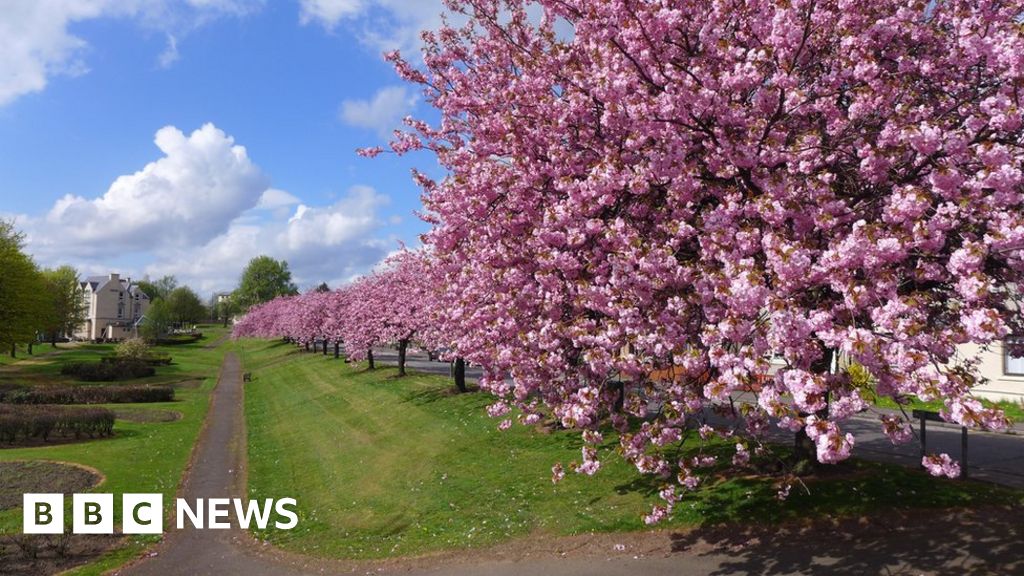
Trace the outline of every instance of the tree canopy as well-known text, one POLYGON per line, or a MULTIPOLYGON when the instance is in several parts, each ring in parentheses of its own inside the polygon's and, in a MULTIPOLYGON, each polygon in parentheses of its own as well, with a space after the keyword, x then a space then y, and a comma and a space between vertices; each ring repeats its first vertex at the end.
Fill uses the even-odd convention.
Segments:
POLYGON ((173 321, 181 324, 192 323, 198 323, 207 317, 207 311, 200 298, 189 286, 180 286, 173 289, 164 300, 169 314, 173 321))
POLYGON ((14 344, 33 342, 37 336, 55 316, 53 307, 54 303, 43 276, 31 258, 23 252, 22 246, 23 236, 15 228, 12 222, 0 221, 0 345, 13 349, 14 344))
POLYGON ((178 281, 176 277, 172 275, 166 275, 154 281, 142 280, 137 282, 138 288, 144 292, 149 297, 151 301, 158 299, 166 299, 174 289, 178 287, 178 281))
MULTIPOLYGON (((685 2, 557 0, 449 0, 466 24, 426 34, 421 67, 389 53, 401 77, 418 85, 440 115, 436 126, 413 118, 390 146, 395 153, 426 150, 445 168, 441 181, 417 172, 431 229, 424 238, 442 297, 430 299, 458 354, 483 367, 481 386, 499 398, 488 410, 504 427, 551 418, 583 433, 582 461, 552 468, 554 481, 570 469, 589 475, 599 471, 608 423, 617 432, 618 452, 641 472, 662 479, 661 502, 645 519, 653 524, 668 515, 686 490, 697 488, 711 456, 677 459, 672 449, 696 433, 702 443, 717 437, 735 445, 734 466, 744 468, 754 454, 770 449, 765 436, 772 425, 799 434, 798 448, 828 464, 848 458, 857 439, 843 427, 876 396, 943 401, 946 420, 983 429, 1005 428, 1006 416, 973 397, 979 359, 960 356, 961 343, 989 344, 1024 329, 1020 288, 1024 279, 1024 33, 1021 2, 872 0, 861 2, 685 2), (558 23, 569 22, 572 35, 559 34, 558 23), (726 417, 722 423, 707 420, 709 410, 726 417)), ((382 326, 392 318, 369 291, 338 290, 349 298, 290 297, 252 311, 238 331, 317 333, 335 316, 373 308, 367 322, 382 326)), ((895 444, 912 439, 906 415, 881 414, 878 425, 895 444)), ((935 475, 957 476, 959 468, 947 454, 927 454, 921 463, 935 475)), ((349 337, 364 349, 381 338, 370 325, 349 337)))
POLYGON ((65 265, 54 269, 47 269, 42 272, 47 292, 51 302, 51 315, 46 323, 45 330, 51 338, 51 342, 55 342, 58 336, 72 334, 86 319, 87 310, 83 298, 84 293, 80 283, 77 270, 70 266, 65 265))
POLYGON ((297 294, 298 290, 292 279, 287 262, 283 260, 279 261, 271 257, 263 255, 252 259, 243 271, 239 285, 232 295, 233 302, 243 310, 255 305, 269 301, 279 296, 297 294))

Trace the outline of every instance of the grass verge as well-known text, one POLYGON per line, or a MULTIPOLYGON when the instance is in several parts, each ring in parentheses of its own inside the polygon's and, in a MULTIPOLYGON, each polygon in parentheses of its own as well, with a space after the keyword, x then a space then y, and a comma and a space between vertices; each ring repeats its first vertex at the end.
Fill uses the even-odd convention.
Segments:
MULTIPOLYGON (((640 476, 611 451, 618 441, 610 437, 604 448, 604 468, 594 477, 571 475, 557 485, 550 483, 552 464, 579 460, 581 444, 577 432, 545 432, 519 426, 502 433, 484 411, 490 397, 481 393, 454 395, 449 379, 416 373, 399 380, 393 367, 369 371, 280 343, 243 341, 238 345, 245 368, 255 376, 246 386, 250 498, 296 497, 300 514, 299 527, 290 531, 265 530, 260 536, 290 551, 332 558, 372 558, 423 554, 441 550, 487 546, 525 534, 564 535, 644 529, 641 518, 657 500, 658 482, 640 476)), ((761 478, 716 475, 679 505, 668 527, 737 522, 769 523, 828 514, 851 515, 902 508, 949 507, 1020 502, 1020 494, 983 484, 937 480, 901 467, 855 461, 844 464, 844 474, 808 481, 810 496, 795 486, 788 501, 778 501, 774 484, 761 478)), ((720 446, 725 461, 728 447, 720 446)))

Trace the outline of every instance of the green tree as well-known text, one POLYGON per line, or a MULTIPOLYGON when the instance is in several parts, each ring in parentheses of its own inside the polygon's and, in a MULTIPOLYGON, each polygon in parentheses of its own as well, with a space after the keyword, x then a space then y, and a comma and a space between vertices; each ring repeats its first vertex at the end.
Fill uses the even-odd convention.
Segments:
POLYGON ((170 295, 178 286, 178 282, 175 276, 171 275, 166 275, 155 281, 142 280, 137 283, 138 288, 141 290, 150 298, 151 302, 157 299, 162 299, 166 300, 170 295))
POLYGON ((168 305, 163 299, 157 299, 151 303, 145 314, 140 329, 141 335, 148 340, 153 341, 158 339, 166 335, 173 319, 168 305))
POLYGON ((198 295, 189 286, 181 286, 173 289, 163 301, 165 302, 172 321, 180 324, 197 323, 203 320, 207 313, 206 309, 198 295))
POLYGON ((210 298, 209 307, 212 321, 222 321, 224 326, 227 327, 231 317, 238 312, 237 307, 234 302, 232 295, 215 294, 210 298))
POLYGON ((44 327, 52 346, 56 347, 56 341, 59 336, 72 334, 78 326, 85 322, 87 310, 83 298, 83 291, 78 277, 78 273, 73 267, 65 265, 54 269, 47 269, 42 272, 46 287, 52 306, 52 314, 44 327))
POLYGON ((50 298, 42 275, 33 261, 23 250, 23 235, 16 230, 12 222, 0 221, 0 346, 8 346, 13 357, 17 343, 31 344, 36 338, 37 334, 54 315, 50 298))
POLYGON ((283 260, 279 261, 264 255, 252 259, 244 270, 238 287, 233 294, 233 299, 241 311, 245 310, 254 305, 269 301, 279 296, 297 294, 298 290, 292 279, 287 262, 283 260))

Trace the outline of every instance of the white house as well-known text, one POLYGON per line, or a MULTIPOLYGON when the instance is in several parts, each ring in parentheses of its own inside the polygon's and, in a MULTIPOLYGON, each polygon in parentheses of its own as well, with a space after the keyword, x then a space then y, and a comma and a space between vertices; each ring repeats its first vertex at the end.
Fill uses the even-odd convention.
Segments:
POLYGON ((128 279, 121 279, 118 274, 110 274, 106 276, 91 276, 80 282, 83 292, 83 302, 86 308, 86 320, 74 334, 75 338, 90 340, 120 340, 137 335, 135 328, 137 322, 142 318, 150 303, 148 296, 128 279))
MULTIPOLYGON (((1011 400, 1019 402, 1024 401, 1024 357, 1017 357, 1011 356, 1003 342, 997 342, 988 346, 986 350, 981 350, 980 357, 979 374, 988 381, 974 390, 978 396, 992 400, 1011 400)), ((972 357, 980 351, 978 345, 961 345, 959 352, 964 357, 972 357)))

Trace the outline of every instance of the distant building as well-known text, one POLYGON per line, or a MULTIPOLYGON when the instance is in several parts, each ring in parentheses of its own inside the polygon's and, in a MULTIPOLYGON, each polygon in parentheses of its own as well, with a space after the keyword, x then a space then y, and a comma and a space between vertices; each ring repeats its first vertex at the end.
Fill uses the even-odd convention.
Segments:
POLYGON ((136 285, 129 278, 123 279, 116 273, 106 276, 90 276, 80 283, 83 291, 83 302, 86 308, 86 320, 74 334, 75 338, 89 340, 120 340, 132 337, 137 335, 136 326, 150 305, 149 297, 136 285))

